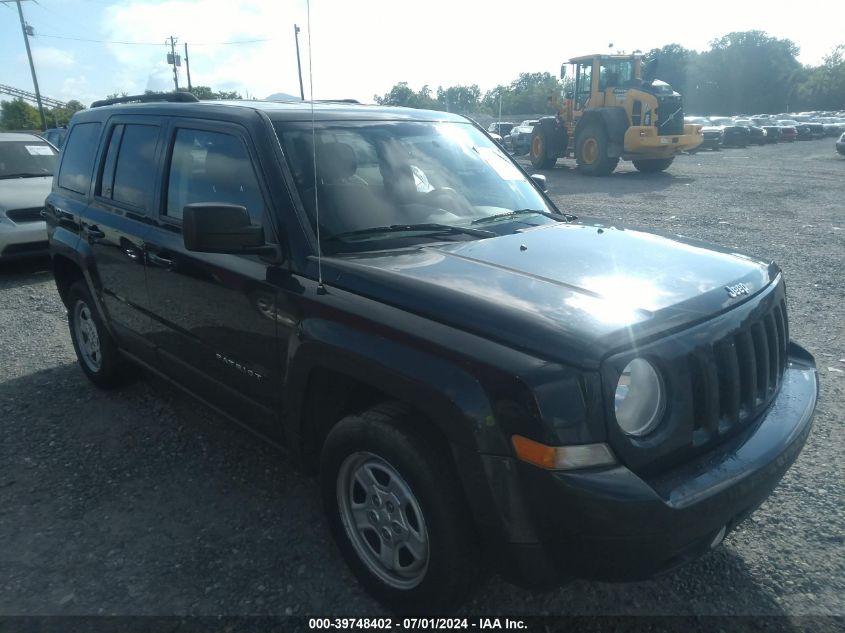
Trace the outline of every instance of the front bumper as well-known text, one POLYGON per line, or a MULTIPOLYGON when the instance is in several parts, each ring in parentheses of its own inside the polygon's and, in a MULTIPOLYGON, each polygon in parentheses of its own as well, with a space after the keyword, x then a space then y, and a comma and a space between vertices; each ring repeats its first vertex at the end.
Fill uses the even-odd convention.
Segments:
POLYGON ((624 151, 622 157, 626 159, 631 158, 641 159, 660 158, 667 158, 687 150, 694 149, 703 143, 704 138, 701 132, 701 126, 695 125, 684 125, 684 134, 664 135, 657 135, 655 127, 641 126, 630 126, 626 131, 624 137, 624 151))
POLYGON ((703 456, 652 479, 643 479, 622 465, 604 469, 564 472, 547 471, 515 460, 508 466, 519 482, 520 505, 526 509, 537 541, 508 544, 503 562, 504 573, 517 583, 543 587, 570 576, 602 580, 635 580, 649 577, 695 558, 707 551, 724 527, 728 532, 764 501, 799 454, 809 434, 819 388, 813 357, 793 343, 780 391, 768 410, 748 429, 703 456))
POLYGON ((6 260, 20 257, 45 255, 49 252, 47 240, 46 223, 42 221, 37 222, 15 223, 5 217, 0 217, 0 258, 6 260))

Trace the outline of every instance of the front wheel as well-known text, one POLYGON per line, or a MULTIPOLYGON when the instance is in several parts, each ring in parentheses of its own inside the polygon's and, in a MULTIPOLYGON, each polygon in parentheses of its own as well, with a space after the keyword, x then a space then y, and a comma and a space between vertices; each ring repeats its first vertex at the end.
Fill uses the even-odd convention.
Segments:
POLYGON ((634 160, 632 161, 635 168, 639 171, 645 173, 651 173, 663 171, 665 170, 673 163, 674 157, 673 158, 641 160, 634 160))
POLYGON ((576 161, 582 173, 591 176, 603 176, 611 174, 618 164, 619 158, 612 158, 607 155, 608 149, 607 133, 603 125, 596 123, 590 123, 576 135, 576 161))
POLYGON ((479 563, 477 540, 460 482, 446 450, 422 430, 427 421, 398 403, 386 403, 360 414, 346 417, 333 428, 327 437, 321 457, 320 480, 323 502, 333 535, 351 569, 369 592, 385 605, 399 613, 447 613, 466 599, 475 582, 479 563))

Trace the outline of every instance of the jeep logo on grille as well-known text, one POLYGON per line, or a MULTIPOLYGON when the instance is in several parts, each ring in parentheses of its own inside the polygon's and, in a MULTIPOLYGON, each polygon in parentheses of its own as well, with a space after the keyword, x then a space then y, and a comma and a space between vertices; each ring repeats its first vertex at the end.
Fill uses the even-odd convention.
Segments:
POLYGON ((733 285, 727 286, 725 288, 730 298, 735 298, 739 297, 743 295, 749 295, 750 291, 747 285, 743 283, 738 283, 733 285))

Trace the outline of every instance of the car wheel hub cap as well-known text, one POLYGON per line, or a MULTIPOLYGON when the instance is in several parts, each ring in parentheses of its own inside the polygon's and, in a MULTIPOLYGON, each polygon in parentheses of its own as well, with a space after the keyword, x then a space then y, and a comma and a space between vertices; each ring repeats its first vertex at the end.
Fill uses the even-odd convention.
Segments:
POLYGON ((357 452, 347 457, 342 464, 337 479, 336 491, 339 510, 345 530, 356 553, 369 569, 385 583, 399 589, 410 589, 421 583, 428 569, 429 555, 429 538, 423 515, 418 502, 410 487, 392 465, 377 455, 365 452, 357 452))
POLYGON ((82 360, 90 370, 96 372, 100 370, 102 362, 102 358, 98 331, 90 309, 85 302, 80 300, 74 306, 74 334, 82 360))

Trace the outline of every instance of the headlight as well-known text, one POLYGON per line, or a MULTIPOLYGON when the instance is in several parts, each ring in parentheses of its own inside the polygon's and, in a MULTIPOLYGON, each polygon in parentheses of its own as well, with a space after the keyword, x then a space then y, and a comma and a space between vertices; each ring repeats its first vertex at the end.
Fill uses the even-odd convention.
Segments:
POLYGON ((639 437, 650 433, 661 421, 665 407, 665 392, 662 379, 656 368, 644 358, 636 358, 627 364, 618 380, 615 392, 615 412, 617 423, 626 434, 639 437))

